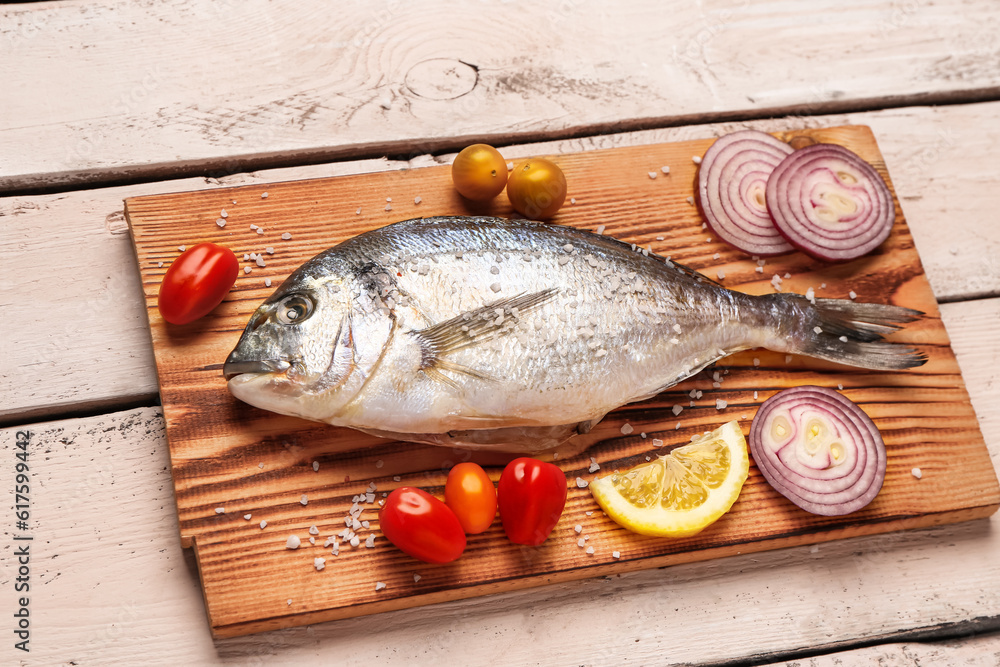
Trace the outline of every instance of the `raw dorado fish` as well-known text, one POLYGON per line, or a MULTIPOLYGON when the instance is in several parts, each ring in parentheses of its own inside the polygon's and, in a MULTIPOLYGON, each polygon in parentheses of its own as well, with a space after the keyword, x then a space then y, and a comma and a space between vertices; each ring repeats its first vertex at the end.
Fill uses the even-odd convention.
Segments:
POLYGON ((694 271, 611 238, 570 227, 486 217, 437 217, 404 221, 352 238, 304 263, 256 310, 223 368, 231 393, 242 401, 267 410, 353 428, 389 438, 498 451, 537 452, 554 447, 577 432, 585 432, 616 407, 653 396, 731 352, 754 347, 810 356, 870 369, 895 370, 921 365, 926 359, 913 348, 878 341, 921 313, 900 307, 826 299, 810 300, 790 293, 753 296, 729 290, 694 271))

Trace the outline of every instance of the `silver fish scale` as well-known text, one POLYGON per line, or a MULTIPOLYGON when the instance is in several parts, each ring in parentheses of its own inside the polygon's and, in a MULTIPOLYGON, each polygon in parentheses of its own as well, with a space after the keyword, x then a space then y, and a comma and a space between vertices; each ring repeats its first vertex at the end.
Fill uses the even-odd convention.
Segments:
POLYGON ((652 396, 730 352, 756 346, 875 369, 898 370, 922 364, 926 358, 914 349, 880 340, 920 314, 905 308, 778 294, 757 297, 731 291, 693 271, 613 239, 570 227, 484 217, 440 217, 400 222, 351 239, 305 262, 259 307, 223 368, 233 395, 258 407, 393 437, 440 444, 536 451, 552 446, 621 405, 652 396))
MULTIPOLYGON (((725 337, 709 347, 703 339, 716 332, 719 322, 705 319, 705 308, 724 313, 735 305, 726 290, 694 279, 654 255, 648 257, 615 240, 566 227, 488 218, 435 218, 393 225, 337 247, 338 258, 360 266, 370 261, 401 275, 396 280, 399 291, 408 295, 425 318, 400 323, 414 330, 475 310, 503 298, 555 288, 559 291, 552 300, 515 318, 510 312, 495 315, 499 335, 448 355, 449 360, 518 387, 518 392, 572 394, 583 384, 604 387, 601 411, 621 402, 622 395, 647 395, 717 356, 725 337), (711 347, 711 357, 697 358, 688 345, 671 343, 675 323, 699 349, 711 347)), ((495 396, 497 386, 451 373, 451 379, 464 387, 471 401, 479 394, 495 396)))

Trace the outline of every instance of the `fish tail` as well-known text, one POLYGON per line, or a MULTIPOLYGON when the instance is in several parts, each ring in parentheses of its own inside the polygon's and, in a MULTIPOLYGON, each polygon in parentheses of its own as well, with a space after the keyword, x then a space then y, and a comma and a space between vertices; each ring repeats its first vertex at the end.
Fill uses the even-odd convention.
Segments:
POLYGON ((776 310, 785 312, 789 318, 781 326, 786 342, 786 351, 871 370, 900 370, 923 365, 927 360, 927 355, 914 347, 883 341, 885 336, 902 328, 903 324, 914 321, 923 316, 923 312, 892 305, 861 303, 839 299, 809 299, 799 295, 783 293, 763 297, 776 300, 776 310), (793 329, 790 333, 788 321, 793 329))

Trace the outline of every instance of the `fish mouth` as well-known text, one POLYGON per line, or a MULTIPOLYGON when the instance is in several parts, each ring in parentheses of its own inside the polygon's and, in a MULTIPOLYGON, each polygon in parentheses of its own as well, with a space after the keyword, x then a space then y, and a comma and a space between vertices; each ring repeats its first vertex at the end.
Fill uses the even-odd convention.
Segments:
POLYGON ((235 377, 246 374, 262 374, 278 372, 282 372, 289 369, 292 365, 288 362, 280 359, 262 360, 247 360, 235 358, 232 353, 223 366, 223 375, 227 381, 231 380, 235 377))

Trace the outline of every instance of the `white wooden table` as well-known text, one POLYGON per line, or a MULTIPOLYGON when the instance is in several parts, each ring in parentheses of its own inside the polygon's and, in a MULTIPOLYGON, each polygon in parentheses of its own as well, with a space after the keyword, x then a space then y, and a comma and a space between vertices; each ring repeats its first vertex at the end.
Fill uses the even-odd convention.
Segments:
POLYGON ((504 146, 505 157, 713 136, 743 126, 768 130, 851 123, 873 127, 937 298, 995 466, 1000 466, 1000 6, 995 0, 875 0, 640 2, 621 10, 593 1, 467 3, 457 8, 439 0, 329 5, 315 0, 65 1, 2 6, 0 17, 0 435, 5 498, 0 577, 0 664, 386 664, 552 665, 757 664, 802 657, 801 664, 1000 664, 1000 518, 700 563, 226 640, 211 640, 193 559, 180 548, 156 378, 137 270, 122 212, 122 198, 137 195, 392 169, 441 161, 475 139, 504 146), (16 433, 30 431, 30 592, 20 593, 14 508, 16 433), (30 653, 15 648, 20 596, 30 597, 30 653))

